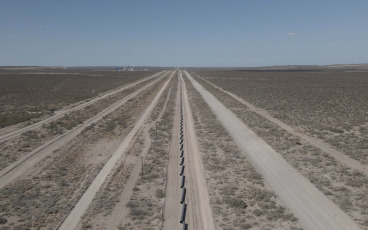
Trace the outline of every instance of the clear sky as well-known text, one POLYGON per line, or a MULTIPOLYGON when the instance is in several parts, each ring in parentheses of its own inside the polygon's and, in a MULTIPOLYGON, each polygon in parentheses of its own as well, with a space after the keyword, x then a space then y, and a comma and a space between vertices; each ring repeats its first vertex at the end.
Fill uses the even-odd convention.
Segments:
POLYGON ((84 66, 105 65, 202 66, 249 66, 311 64, 368 63, 368 0, 241 0, 237 1, 227 0, 133 0, 129 1, 61 0, 0 0, 0 65, 84 66))

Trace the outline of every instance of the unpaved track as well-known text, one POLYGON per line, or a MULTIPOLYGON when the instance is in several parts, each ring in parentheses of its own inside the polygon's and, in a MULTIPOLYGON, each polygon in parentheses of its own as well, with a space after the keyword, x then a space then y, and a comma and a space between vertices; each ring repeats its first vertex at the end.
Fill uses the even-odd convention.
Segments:
POLYGON ((355 230, 359 229, 356 223, 296 170, 290 165, 264 141, 260 138, 252 131, 237 117, 210 93, 206 90, 185 71, 186 75, 195 88, 200 94, 216 115, 219 120, 231 135, 239 147, 247 156, 258 171, 284 204, 292 211, 299 220, 301 225, 305 229, 309 229, 313 230, 317 229, 338 230, 343 229, 355 230))
MULTIPOLYGON (((142 165, 141 157, 145 158, 148 152, 151 142, 149 138, 149 128, 152 126, 144 126, 142 131, 145 137, 146 137, 144 147, 141 153, 141 155, 137 156, 127 156, 131 158, 130 161, 134 161, 134 167, 128 179, 118 200, 119 202, 114 206, 113 210, 109 216, 104 221, 104 229, 117 229, 123 219, 127 216, 129 209, 126 205, 129 201, 133 193, 133 189, 135 186, 138 178, 141 171, 142 165)), ((116 165, 127 163, 127 157, 123 158, 125 159, 120 159, 116 165)), ((77 226, 76 229, 82 229, 82 219, 77 226)), ((133 140, 132 144, 135 141, 133 140)))
POLYGON ((205 81, 214 87, 223 92, 227 94, 239 102, 247 106, 249 110, 258 114, 282 128, 291 134, 297 136, 303 140, 327 153, 335 159, 341 163, 345 165, 350 168, 358 170, 368 175, 368 166, 362 164, 358 161, 342 153, 335 149, 325 142, 317 138, 309 136, 305 134, 298 132, 292 127, 278 119, 269 114, 266 110, 258 108, 243 99, 239 97, 233 93, 229 92, 207 80, 195 73, 196 76, 205 81))
POLYGON ((130 143, 134 136, 143 124, 150 114, 160 97, 162 93, 165 89, 174 74, 174 71, 170 77, 162 88, 137 122, 134 127, 125 138, 121 144, 118 148, 112 155, 105 165, 102 168, 93 181, 69 214, 65 220, 64 220, 59 229, 64 230, 62 229, 69 230, 75 229, 82 216, 85 212, 95 196, 107 177, 111 172, 115 165, 121 157, 125 157, 125 153, 128 148, 130 143))
POLYGON ((5 133, 1 135, 0 136, 0 143, 1 143, 14 137, 18 136, 23 133, 30 130, 34 129, 52 121, 62 117, 67 114, 74 111, 84 108, 87 106, 97 102, 114 94, 118 93, 134 86, 148 80, 160 75, 165 71, 162 71, 151 76, 129 84, 125 86, 121 87, 103 95, 81 104, 70 109, 64 110, 56 111, 54 115, 46 119, 40 121, 31 125, 5 133))
POLYGON ((188 229, 193 229, 210 230, 215 229, 214 221, 212 215, 212 211, 209 204, 209 197, 204 174, 204 170, 197 142, 192 114, 184 81, 180 73, 180 80, 183 90, 183 124, 184 144, 185 170, 186 179, 185 184, 187 191, 186 199, 187 203, 187 214, 186 223, 188 223, 188 229))
MULTIPOLYGON (((175 115, 173 121, 173 131, 170 144, 169 151, 169 159, 167 171, 167 177, 165 202, 164 213, 164 229, 169 230, 174 230, 181 229, 181 226, 179 222, 181 213, 180 196, 180 178, 179 174, 180 166, 180 155, 178 147, 179 145, 179 130, 180 114, 179 116, 180 108, 179 98, 180 90, 180 81, 178 83, 176 98, 175 111, 175 115)), ((182 75, 180 71, 179 76, 182 75)))
MULTIPOLYGON (((149 143, 144 143, 144 147, 140 156, 134 157, 136 158, 133 170, 130 175, 128 180, 124 187, 122 192, 118 200, 119 201, 109 216, 106 222, 106 229, 117 229, 118 225, 125 226, 124 219, 125 221, 127 216, 130 209, 126 206, 130 199, 133 193, 133 189, 137 182, 142 166, 141 161, 141 157, 145 158, 151 146, 151 141, 149 135, 149 131, 153 124, 149 125, 150 124, 145 124, 142 131, 146 137, 145 141, 149 143)), ((152 122, 154 123, 162 118, 164 112, 165 112, 168 101, 169 101, 170 93, 172 89, 172 85, 171 85, 164 105, 156 121, 152 122)))
POLYGON ((36 164, 46 157, 52 154, 56 150, 63 146, 69 142, 79 134, 88 126, 92 124, 97 122, 107 115, 113 112, 124 104, 130 99, 136 96, 143 91, 154 84, 168 74, 166 73, 132 93, 127 96, 121 100, 113 104, 85 122, 81 125, 63 134, 58 136, 42 145, 19 159, 0 171, 0 188, 2 188, 11 182, 30 169, 36 164))

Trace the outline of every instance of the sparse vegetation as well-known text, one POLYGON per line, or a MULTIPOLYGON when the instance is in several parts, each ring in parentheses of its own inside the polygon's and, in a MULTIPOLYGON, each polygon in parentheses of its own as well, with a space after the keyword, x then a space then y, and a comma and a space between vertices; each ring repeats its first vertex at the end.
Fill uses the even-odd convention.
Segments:
MULTIPOLYGON (((110 178, 106 180, 103 186, 100 190, 83 218, 84 222, 92 226, 91 229, 104 229, 100 226, 106 226, 106 218, 120 202, 119 197, 123 196, 123 192, 126 182, 131 174, 133 166, 133 162, 141 162, 141 156, 147 155, 144 159, 145 165, 144 178, 139 178, 133 189, 133 195, 130 201, 125 205, 129 209, 128 218, 124 218, 123 223, 120 224, 116 223, 117 227, 121 229, 127 229, 131 222, 136 226, 143 225, 152 218, 156 219, 160 216, 154 214, 162 208, 164 193, 164 181, 163 170, 165 167, 165 160, 155 159, 158 158, 163 158, 164 151, 166 144, 165 142, 168 135, 165 131, 171 129, 170 121, 166 115, 169 106, 173 103, 169 100, 177 87, 168 87, 164 92, 152 113, 149 121, 137 136, 133 144, 127 152, 131 161, 125 161, 121 162, 118 168, 114 170, 114 174, 110 178), (130 170, 127 170, 122 174, 120 169, 130 166, 130 170), (157 125, 159 135, 156 138, 156 122, 159 121, 157 125), (147 185, 150 189, 147 193, 147 185), (124 221, 130 221, 126 225, 124 221)), ((144 94, 143 97, 152 98, 149 94, 144 94)), ((175 80, 169 86, 174 84, 175 80)), ((130 102, 134 104, 135 100, 130 102)))
MULTIPOLYGON (((155 95, 162 86, 165 81, 161 80, 140 94, 133 100, 126 103, 125 105, 109 115, 104 119, 97 123, 82 134, 78 135, 73 141, 39 164, 36 171, 26 178, 18 180, 0 190, 0 207, 4 207, 0 212, 0 216, 11 217, 6 225, 18 229, 29 229, 31 226, 36 229, 45 228, 55 228, 66 214, 70 211, 114 150, 116 145, 124 138, 144 110, 151 101, 151 95, 155 95), (126 125, 117 125, 113 132, 106 131, 106 126, 111 120, 118 124, 121 117, 122 113, 126 121, 126 125)), ((103 211, 108 210, 116 201, 114 196, 100 196, 101 200, 100 205, 103 211)), ((123 167, 117 171, 122 175, 126 171, 130 169, 123 167)), ((84 222, 84 228, 90 228, 88 222, 84 222)))
POLYGON ((264 183, 262 177, 258 174, 244 155, 237 146, 196 90, 193 87, 189 81, 185 78, 193 114, 197 136, 202 137, 198 139, 204 165, 211 206, 216 227, 220 229, 244 229, 254 227, 262 229, 270 228, 286 228, 283 226, 289 226, 296 229, 300 228, 296 220, 293 216, 290 211, 285 209, 283 205, 264 183), (259 215, 260 211, 264 215, 259 215))
MULTIPOLYGON (((321 139, 363 164, 368 164, 367 143, 368 118, 366 111, 368 94, 364 90, 368 83, 362 73, 326 72, 276 72, 206 71, 201 70, 200 74, 208 80, 271 112, 276 117, 300 131, 321 139)), ((0 190, 0 229, 47 229, 56 228, 74 206, 100 170, 128 133, 168 78, 164 78, 148 88, 119 108, 96 123, 88 126, 73 141, 61 147, 25 174, 0 190)), ((178 77, 175 76, 161 96, 149 119, 133 139, 123 158, 119 159, 112 172, 107 178, 83 217, 79 229, 106 229, 106 223, 117 209, 125 215, 116 224, 116 229, 162 229, 166 194, 168 149, 172 132, 176 98, 178 90, 178 77), (135 167, 143 161, 143 173, 135 167), (123 193, 129 187, 129 195, 123 193), (130 176, 135 175, 133 183, 130 176)), ((195 128, 204 168, 204 174, 214 221, 217 229, 301 229, 295 216, 281 203, 233 140, 189 81, 184 77, 195 124, 195 128)), ((199 78, 191 75, 230 109, 249 127, 279 153, 295 168, 364 229, 368 230, 368 178, 365 173, 346 167, 326 153, 287 132, 199 78)), ((14 74, 19 70, 4 73, 0 69, 0 81, 5 79, 4 92, 0 93, 0 111, 0 127, 28 120, 30 124, 53 113, 61 108, 145 76, 111 71, 63 70, 36 70, 45 74, 35 72, 14 74), (41 105, 30 104, 15 108, 22 97, 29 97, 41 105), (51 80, 36 87, 39 92, 28 89, 20 81, 24 80, 32 89, 35 81, 51 80), (13 120, 4 119, 9 113, 19 113, 13 120), (87 85, 77 88, 85 80, 92 80, 87 85), (55 87, 43 94, 39 93, 48 87, 55 87), (102 78, 106 80, 104 84, 96 85, 102 78), (24 92, 11 88, 20 87, 24 92), (69 95, 61 95, 62 90, 69 95)), ((75 111, 43 126, 23 133, 18 137, 0 144, 0 170, 58 135, 63 134, 83 123, 103 109, 141 87, 140 85, 102 100, 79 111, 75 111)))
POLYGON ((70 69, 45 69, 39 68, 37 69, 20 70, 18 69, 11 70, 0 69, 0 80, 1 84, 0 97, 0 128, 26 121, 32 123, 46 116, 52 115, 54 111, 73 103, 97 96, 101 93, 150 75, 155 73, 151 71, 143 72, 125 72, 92 70, 70 69))
MULTIPOLYGON (((20 136, 3 143, 0 143, 0 169, 4 168, 24 155, 30 152, 36 148, 59 135, 63 134, 83 123, 101 111, 115 102, 123 98, 141 87, 149 81, 142 83, 99 101, 80 110, 74 111, 56 120, 43 125, 42 127, 24 133, 20 136)), ((105 128, 107 132, 112 130, 119 126, 127 127, 127 123, 124 114, 107 124, 105 128)), ((88 129, 94 127, 93 123, 88 129)))
POLYGON ((243 105, 227 95, 214 88, 204 81, 198 78, 196 78, 204 87, 211 92, 230 109, 249 127, 260 137, 263 139, 279 153, 292 165, 297 169, 319 189, 339 206, 343 210, 357 221, 364 229, 368 229, 368 227, 363 220, 368 218, 368 214, 365 210, 368 206, 368 200, 366 196, 368 189, 367 185, 368 177, 356 170, 349 169, 337 161, 329 155, 324 153, 319 149, 309 144, 302 141, 297 137, 290 134, 278 126, 259 115, 249 110, 243 105))
POLYGON ((147 154, 144 160, 144 175, 148 175, 139 178, 136 184, 137 190, 134 191, 129 204, 133 203, 135 206, 130 205, 130 213, 126 219, 122 221, 124 229, 162 229, 163 223, 163 215, 166 180, 166 169, 168 162, 168 148, 172 131, 174 113, 174 109, 177 90, 178 78, 176 77, 171 81, 171 86, 161 97, 150 118, 149 125, 149 137, 151 144, 147 154), (145 210, 145 212, 141 213, 138 218, 137 210, 145 210), (156 133, 156 127, 157 129, 157 136, 156 133))
POLYGON ((340 151, 364 164, 368 164, 368 116, 368 80, 366 71, 351 71, 337 70, 323 71, 310 69, 312 70, 306 71, 203 71, 199 74, 211 82, 237 95, 252 104, 269 111, 273 116, 294 127, 298 130, 312 136, 322 139, 340 151))
POLYGON ((0 217, 0 225, 3 225, 7 223, 7 219, 3 217, 0 217))

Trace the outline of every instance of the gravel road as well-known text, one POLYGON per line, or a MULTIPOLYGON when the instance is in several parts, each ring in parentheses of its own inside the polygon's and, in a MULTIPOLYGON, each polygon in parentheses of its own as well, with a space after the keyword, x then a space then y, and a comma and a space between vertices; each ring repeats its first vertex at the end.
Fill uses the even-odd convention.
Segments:
POLYGON ((183 103, 183 124, 184 144, 185 170, 186 181, 185 185, 187 189, 187 216, 186 221, 188 224, 188 229, 194 229, 209 230, 215 229, 214 221, 212 215, 212 211, 209 204, 209 198, 204 173, 203 165, 197 141, 197 137, 195 132, 194 123, 185 84, 180 71, 180 80, 183 90, 182 89, 183 103))
POLYGON ((260 138, 252 131, 237 117, 210 93, 206 90, 185 71, 187 77, 208 104, 219 120, 231 135, 237 144, 250 160, 257 170, 264 178, 274 192, 278 195, 280 199, 295 215, 299 219, 301 226, 305 229, 321 229, 334 230, 345 229, 354 230, 359 228, 353 220, 322 193, 296 170, 286 162, 284 158, 268 145, 265 141, 260 138))
MULTIPOLYGON (((180 156, 178 147, 179 145, 179 130, 180 115, 179 117, 180 109, 179 96, 180 90, 178 90, 176 96, 175 114, 173 127, 173 131, 170 144, 169 151, 169 157, 166 187, 166 192, 164 212, 164 229, 169 230, 178 230, 182 228, 179 222, 181 212, 180 199, 180 178, 179 174, 180 166, 179 164, 180 160, 180 156)), ((180 83, 179 81, 178 89, 180 89, 180 83)))
POLYGON ((125 153, 128 148, 130 143, 134 136, 138 131, 150 114, 160 97, 163 92, 167 86, 174 73, 173 72, 170 78, 169 78, 156 96, 132 129, 120 145, 117 150, 113 153, 111 157, 107 162, 102 168, 93 181, 89 186, 86 191, 63 222, 59 228, 61 230, 70 230, 75 229, 83 215, 107 177, 112 171, 116 163, 121 157, 125 157, 125 153))
POLYGON ((299 132, 289 125, 274 117, 267 111, 263 109, 259 108, 248 102, 234 94, 212 83, 196 74, 200 78, 219 90, 227 94, 239 102, 243 104, 249 108, 249 110, 258 114, 270 121, 274 123, 288 132, 294 135, 299 137, 303 140, 320 149, 324 152, 328 154, 341 163, 345 165, 350 168, 358 170, 368 175, 368 166, 362 164, 358 161, 344 154, 337 150, 327 143, 317 138, 309 136, 305 134, 299 132))

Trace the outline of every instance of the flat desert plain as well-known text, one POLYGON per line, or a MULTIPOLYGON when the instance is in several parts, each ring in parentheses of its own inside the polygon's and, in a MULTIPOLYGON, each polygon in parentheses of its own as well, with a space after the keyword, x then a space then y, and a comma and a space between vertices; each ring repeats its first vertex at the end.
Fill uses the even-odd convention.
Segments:
POLYGON ((368 229, 368 71, 364 68, 340 67, 226 69, 222 68, 189 68, 185 69, 161 68, 145 71, 117 71, 113 69, 83 68, 0 68, 0 229, 202 229, 368 229))

